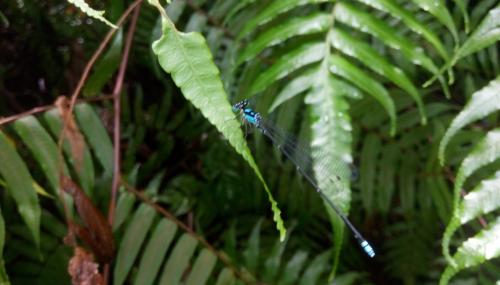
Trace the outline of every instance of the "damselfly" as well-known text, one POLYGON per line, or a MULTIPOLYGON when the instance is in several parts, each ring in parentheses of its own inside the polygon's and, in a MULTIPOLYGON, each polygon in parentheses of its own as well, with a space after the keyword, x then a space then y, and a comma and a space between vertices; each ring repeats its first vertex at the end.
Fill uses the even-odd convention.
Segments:
MULTIPOLYGON (((329 198, 316 182, 312 174, 308 173, 308 168, 312 167, 312 160, 311 156, 298 141, 287 135, 274 125, 263 119, 260 113, 256 112, 248 106, 248 100, 243 100, 233 105, 233 111, 241 114, 243 121, 254 126, 270 139, 277 148, 295 165, 297 169, 319 194, 330 206, 349 228, 360 245, 369 257, 374 257, 375 253, 372 247, 353 225, 346 216, 329 198)), ((331 181, 335 187, 343 187, 342 176, 338 173, 329 173, 332 176, 331 181)))

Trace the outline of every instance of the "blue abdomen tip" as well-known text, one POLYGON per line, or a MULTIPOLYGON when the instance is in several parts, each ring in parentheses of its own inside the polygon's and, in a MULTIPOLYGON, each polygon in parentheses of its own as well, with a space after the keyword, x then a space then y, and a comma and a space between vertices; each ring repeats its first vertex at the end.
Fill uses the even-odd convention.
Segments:
POLYGON ((373 249, 369 243, 365 240, 360 244, 364 250, 368 255, 371 259, 372 258, 375 256, 375 253, 373 249))

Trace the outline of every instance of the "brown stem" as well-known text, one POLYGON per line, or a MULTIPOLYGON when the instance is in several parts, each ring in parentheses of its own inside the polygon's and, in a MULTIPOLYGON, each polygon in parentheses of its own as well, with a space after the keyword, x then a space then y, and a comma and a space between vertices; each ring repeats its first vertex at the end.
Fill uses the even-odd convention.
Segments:
MULTIPOLYGON (((15 121, 24 117, 36 114, 50 110, 55 108, 57 107, 53 104, 49 104, 51 105, 39 106, 34 108, 30 110, 0 119, 0 126, 4 124, 6 124, 15 121)), ((104 95, 106 96, 101 96, 97 97, 82 99, 77 100, 77 104, 82 103, 100 101, 112 99, 114 97, 111 95, 104 95)))
POLYGON ((115 209, 117 192, 120 184, 120 166, 121 162, 120 149, 120 134, 121 136, 120 121, 121 110, 120 103, 120 95, 123 85, 124 78, 133 38, 141 6, 139 4, 135 9, 128 32, 123 56, 113 92, 114 102, 114 131, 113 135, 114 145, 113 180, 111 192, 111 198, 108 210, 108 220, 111 226, 113 222, 115 209))
MULTIPOLYGON (((103 52, 107 45, 110 41, 112 37, 117 30, 118 29, 111 29, 106 35, 105 37, 86 65, 78 84, 73 93, 71 97, 70 109, 70 113, 72 113, 74 105, 79 94, 84 85, 85 82, 88 77, 91 70, 96 61, 103 52)), ((120 27, 126 19, 136 6, 140 4, 144 0, 137 0, 132 3, 122 15, 116 24, 116 26, 120 27)))
MULTIPOLYGON (((118 29, 111 29, 107 34, 101 43, 88 62, 80 78, 79 82, 72 95, 68 112, 70 118, 72 113, 79 94, 91 70, 97 59, 102 53, 116 31, 118 29)), ((63 124, 62 130, 58 142, 58 167, 59 173, 63 173, 62 168, 62 147, 64 138, 63 134, 67 132, 69 118, 64 118, 62 122, 63 124)), ((134 8, 142 2, 142 0, 137 0, 127 8, 118 21, 116 25, 120 27, 131 12, 132 12, 134 8)))
MULTIPOLYGON (((140 4, 135 7, 130 26, 128 31, 121 63, 113 91, 114 115, 114 124, 113 139, 114 143, 113 156, 113 178, 110 203, 108 209, 108 222, 111 226, 113 224, 115 208, 116 208, 116 199, 121 177, 120 171, 121 167, 121 156, 120 152, 121 146, 120 137, 121 133, 120 122, 121 109, 120 102, 120 95, 123 87, 123 83, 128 63, 129 56, 133 38, 141 6, 141 1, 136 1, 135 3, 140 4)), ((106 264, 104 268, 104 278, 107 285, 109 279, 110 265, 106 264)))

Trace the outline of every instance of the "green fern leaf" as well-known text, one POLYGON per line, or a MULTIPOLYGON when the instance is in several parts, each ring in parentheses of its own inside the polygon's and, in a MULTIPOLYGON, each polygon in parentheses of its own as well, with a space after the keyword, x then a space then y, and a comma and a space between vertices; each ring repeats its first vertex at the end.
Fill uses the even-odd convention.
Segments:
MULTIPOLYGON (((64 141, 63 146, 64 153, 65 153, 74 170, 78 170, 80 171, 75 171, 78 177, 81 186, 87 194, 91 195, 93 190, 95 178, 95 169, 89 149, 86 144, 84 147, 82 165, 77 165, 78 162, 73 158, 71 147, 68 141, 64 141)), ((58 138, 62 130, 62 123, 59 111, 54 109, 43 114, 44 119, 54 138, 58 138)), ((64 192, 65 199, 68 203, 72 203, 72 198, 64 192)), ((65 162, 63 165, 65 175, 66 174, 71 172, 68 172, 68 167, 65 162)), ((22 140, 30 147, 27 138, 22 140)), ((55 190, 58 190, 58 178, 55 176, 57 182, 55 190)), ((46 151, 53 152, 49 146, 46 151)), ((50 158, 45 163, 52 163, 50 158)))
POLYGON ((161 219, 155 228, 143 252, 134 284, 153 284, 162 264, 168 249, 173 240, 178 227, 172 221, 165 219, 161 219))
POLYGON ((159 282, 158 284, 163 285, 179 284, 183 274, 187 267, 190 259, 193 255, 196 248, 197 242, 193 237, 187 234, 183 234, 174 247, 170 256, 165 266, 159 282))
POLYGON ((423 67, 433 74, 437 76, 440 81, 445 94, 449 95, 448 87, 443 77, 439 74, 439 70, 431 59, 425 55, 421 47, 413 43, 406 38, 398 36, 398 31, 394 28, 390 26, 385 22, 368 13, 361 10, 352 5, 342 2, 336 4, 335 9, 335 19, 350 26, 380 39, 385 44, 399 51, 412 62, 423 67))
POLYGON ((454 0, 454 1, 459 8, 462 13, 464 19, 465 31, 467 33, 469 33, 470 28, 469 25, 469 17, 467 11, 467 5, 465 1, 463 0, 454 0))
POLYGON ((395 188, 395 176, 397 172, 396 169, 398 166, 398 162, 400 155, 400 150, 398 146, 394 144, 388 144, 382 151, 379 166, 379 175, 377 181, 377 203, 378 207, 382 213, 387 213, 389 212, 395 188))
POLYGON ((389 13, 395 17, 400 19, 412 30, 416 33, 422 35, 427 41, 431 43, 444 60, 450 59, 446 50, 436 34, 425 25, 422 24, 411 12, 400 6, 393 0, 360 0, 360 2, 364 3, 371 6, 375 8, 389 13))
POLYGON ((413 2, 420 6, 423 10, 427 11, 434 16, 444 25, 445 25, 452 34, 454 39, 457 44, 459 40, 458 38, 458 34, 455 23, 443 0, 413 0, 413 2))
POLYGON ((262 219, 260 219, 253 228, 250 236, 248 240, 248 244, 247 248, 243 251, 243 255, 247 268, 252 271, 256 273, 258 264, 260 252, 260 233, 261 229, 262 219))
POLYGON ((500 77, 498 77, 491 81, 487 86, 473 94, 471 99, 464 108, 455 118, 446 132, 440 143, 439 152, 439 159, 442 165, 444 165, 445 159, 445 150, 452 137, 465 125, 487 116, 493 112, 500 109, 500 95, 497 90, 500 90, 500 77))
POLYGON ((286 40, 295 36, 317 33, 326 31, 330 22, 329 20, 330 16, 323 13, 319 13, 315 14, 293 18, 265 31, 249 43, 247 47, 238 55, 237 64, 238 65, 248 60, 253 58, 266 48, 283 43, 286 40))
POLYGON ((115 216, 113 222, 113 231, 116 231, 125 221, 130 214, 132 210, 135 200, 136 200, 134 195, 130 193, 126 192, 120 194, 116 208, 115 212, 115 216))
POLYGON ((208 279, 214 268, 217 260, 215 255, 207 249, 203 249, 197 258, 195 262, 187 280, 185 284, 188 285, 198 285, 198 284, 202 285, 206 284, 208 279))
POLYGON ((240 39, 248 35, 258 27, 270 21, 278 15, 286 12, 294 8, 305 5, 317 3, 328 2, 332 0, 281 0, 279 1, 273 1, 268 5, 257 15, 251 19, 247 22, 239 33, 237 39, 240 39))
POLYGON ((500 145, 500 129, 489 132, 485 138, 475 146, 473 150, 462 163, 459 169, 454 186, 454 196, 453 200, 454 212, 451 220, 443 236, 442 244, 443 250, 443 254, 447 259, 451 265, 455 265, 455 260, 450 257, 449 250, 449 243, 453 233, 461 219, 459 206, 460 192, 465 181, 470 175, 480 168, 500 158, 500 148, 497 146, 500 145))
POLYGON ((255 2, 257 0, 240 0, 242 1, 238 1, 236 5, 233 6, 228 12, 224 19, 224 23, 222 24, 226 24, 231 20, 232 20, 234 16, 244 8, 255 2))
POLYGON ((5 224, 4 220, 3 215, 0 208, 0 283, 2 284, 9 285, 10 283, 9 278, 6 271, 5 266, 3 255, 3 251, 5 243, 5 224))
POLYGON ((500 3, 495 8, 491 9, 476 29, 471 35, 457 51, 454 55, 450 65, 454 65, 460 59, 491 45, 496 42, 500 40, 500 3))
POLYGON ((328 260, 331 254, 331 252, 330 251, 326 251, 313 259, 304 272, 300 280, 299 285, 305 285, 316 284, 319 277, 327 268, 328 264, 328 260))
POLYGON ((90 148, 95 152, 97 160, 99 161, 104 170, 103 177, 106 178, 110 178, 113 170, 113 146, 109 136, 99 117, 91 106, 87 104, 78 104, 75 108, 75 112, 76 118, 90 148))
POLYGON ((364 139, 364 142, 361 153, 361 175, 360 179, 361 191, 362 195, 361 195, 364 208, 366 209, 368 213, 372 213, 374 206, 374 187, 376 184, 376 163, 380 154, 381 150, 381 143, 379 138, 376 135, 370 134, 364 139))
MULTIPOLYGON (((327 65, 329 61, 325 60, 320 69, 313 86, 306 96, 305 101, 308 106, 309 119, 311 130, 311 153, 314 162, 313 169, 319 186, 330 200, 345 213, 349 212, 351 198, 349 189, 350 171, 347 164, 352 162, 351 151, 352 138, 351 133, 352 128, 348 112, 348 104, 341 89, 334 88, 338 80, 330 75, 327 65), (342 178, 342 185, 332 184, 332 172, 342 178), (326 165, 334 168, 326 171, 321 167, 326 165)), ((332 278, 338 265, 343 240, 344 226, 343 222, 325 200, 324 204, 328 211, 333 228, 334 236, 334 246, 332 278)))
POLYGON ((109 26, 113 28, 117 29, 118 27, 110 22, 105 18, 103 16, 105 12, 106 11, 100 11, 92 9, 84 0, 66 0, 71 3, 77 7, 83 12, 87 15, 98 20, 103 22, 109 26))
POLYGON ((230 269, 226 268, 224 268, 220 273, 215 284, 216 285, 234 285, 236 284, 236 280, 233 273, 230 269))
POLYGON ((496 173, 494 177, 490 179, 484 180, 472 191, 465 195, 456 215, 459 216, 461 224, 465 224, 473 219, 486 214, 500 207, 500 191, 498 191, 500 184, 500 173, 496 173))
POLYGON ((500 217, 493 223, 491 223, 488 229, 483 230, 475 236, 467 240, 458 248, 457 252, 452 259, 456 262, 456 266, 448 265, 442 275, 439 284, 444 285, 448 284, 449 280, 458 272, 464 269, 479 265, 487 261, 500 256, 500 244, 497 239, 500 235, 500 217))
POLYGON ((110 46, 108 51, 106 52, 95 66, 93 73, 89 77, 82 92, 85 97, 97 96, 101 91, 104 86, 112 77, 119 66, 122 51, 123 41, 123 29, 119 29, 116 33, 110 46))
MULTIPOLYGON (((16 121, 13 125, 16 132, 26 144, 42 168, 44 174, 47 178, 54 194, 58 194, 59 184, 59 179, 57 155, 57 145, 35 117, 29 116, 16 121)), ((66 165, 64 162, 63 167, 65 174, 69 173, 66 165)))
POLYGON ((362 90, 371 95, 382 105, 389 115, 391 122, 390 134, 394 136, 396 128, 396 116, 394 104, 392 98, 390 97, 386 88, 363 71, 344 58, 338 55, 332 54, 329 59, 330 71, 335 74, 347 79, 353 84, 362 90))
POLYGON ((288 53, 283 56, 264 72, 260 74, 254 82, 252 87, 248 95, 251 96, 264 90, 276 81, 283 78, 298 69, 309 64, 319 61, 325 57, 326 48, 324 43, 317 43, 305 44, 288 53))
POLYGON ((445 233, 451 237, 459 226, 463 225, 473 219, 490 212, 500 207, 500 197, 498 191, 497 191, 500 184, 500 177, 497 172, 497 175, 490 179, 482 181, 474 190, 470 192, 464 197, 451 221, 450 221, 445 233))
POLYGON ((135 213, 130 223, 127 227, 120 244, 116 258, 117 262, 114 269, 114 280, 113 284, 119 285, 124 283, 132 266, 133 266, 135 260, 138 255, 144 241, 155 216, 156 212, 152 207, 147 204, 142 204, 135 213))
POLYGON ((19 213, 28 227, 33 239, 35 245, 38 248, 40 244, 40 219, 41 213, 40 206, 36 192, 33 186, 33 180, 26 165, 15 149, 11 144, 12 143, 4 133, 0 130, 0 173, 3 177, 6 183, 6 189, 13 198, 17 205, 19 213))
POLYGON ((291 99, 297 95, 309 89, 314 81, 317 74, 317 66, 313 67, 314 68, 309 68, 303 72, 298 76, 294 78, 284 86, 282 90, 277 95, 268 111, 268 112, 272 112, 283 103, 291 99))
MULTIPOLYGON (((339 29, 336 29, 331 31, 331 42, 334 47, 346 54, 361 61, 369 68, 392 81, 395 84, 412 96, 416 103, 421 114, 422 124, 426 124, 426 118, 421 98, 417 89, 404 73, 402 70, 397 67, 390 64, 385 58, 375 51, 372 47, 365 43, 356 39, 347 33, 339 29)), ((390 109, 386 110, 391 113, 390 109)), ((362 82, 361 85, 365 85, 362 82)))
POLYGON ((305 265, 306 260, 308 255, 307 252, 301 251, 297 251, 293 256, 287 263, 285 268, 280 279, 280 283, 277 285, 289 285, 294 284, 295 281, 298 280, 299 275, 302 269, 305 265))
POLYGON ((181 89, 184 96, 198 108, 202 113, 228 140, 235 149, 250 165, 265 188, 274 213, 273 217, 282 239, 285 237, 286 231, 280 215, 280 211, 257 166, 247 146, 239 125, 226 98, 226 94, 219 76, 219 71, 213 62, 212 57, 204 39, 199 33, 182 33, 177 31, 159 4, 157 6, 162 14, 163 34, 161 38, 153 43, 153 49, 163 69, 171 74, 174 81, 181 89))

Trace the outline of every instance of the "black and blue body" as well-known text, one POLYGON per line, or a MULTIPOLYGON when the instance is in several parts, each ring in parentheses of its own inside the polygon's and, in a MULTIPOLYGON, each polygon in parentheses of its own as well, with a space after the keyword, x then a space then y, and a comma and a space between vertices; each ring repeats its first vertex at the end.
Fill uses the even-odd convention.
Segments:
POLYGON ((256 112, 252 109, 248 107, 248 100, 244 100, 239 102, 235 104, 234 104, 232 108, 234 112, 240 112, 242 115, 244 121, 249 123, 255 126, 260 129, 261 125, 261 121, 262 117, 261 117, 260 113, 256 112))
MULTIPOLYGON (((303 165, 305 163, 296 158, 293 154, 300 145, 296 140, 291 140, 285 139, 289 136, 284 135, 274 127, 265 121, 263 119, 260 113, 256 112, 248 106, 248 100, 243 100, 233 105, 232 108, 235 113, 240 113, 244 122, 255 126, 275 144, 289 160, 293 162, 297 169, 330 206, 350 229, 353 233, 357 241, 369 257, 375 257, 375 252, 371 246, 356 229, 345 215, 324 193, 319 187, 311 174, 308 173, 303 165)), ((334 173, 329 173, 333 176, 332 181, 336 182, 338 186, 340 181, 340 177, 334 173)), ((305 154, 302 154, 302 158, 309 156, 305 154)))

